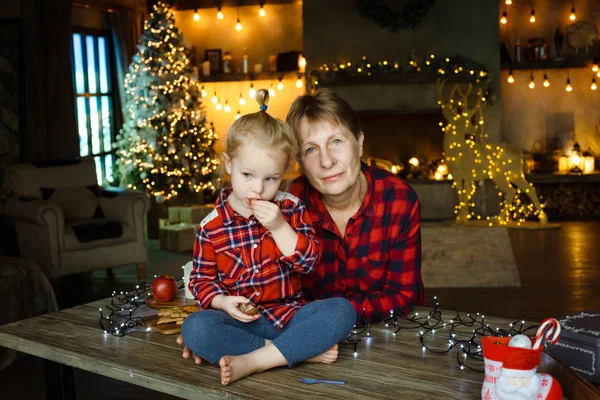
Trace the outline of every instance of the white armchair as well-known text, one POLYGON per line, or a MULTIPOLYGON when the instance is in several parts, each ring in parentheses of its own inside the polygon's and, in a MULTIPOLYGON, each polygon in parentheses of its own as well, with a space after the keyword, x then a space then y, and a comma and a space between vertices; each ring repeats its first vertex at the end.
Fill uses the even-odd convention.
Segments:
POLYGON ((8 169, 6 178, 15 195, 6 202, 5 214, 12 219, 16 227, 21 256, 39 264, 50 277, 55 278, 65 275, 128 264, 136 264, 138 281, 144 281, 145 263, 147 258, 144 225, 144 217, 150 208, 150 202, 146 195, 140 192, 118 188, 104 188, 97 185, 96 168, 93 158, 63 162, 59 165, 38 166, 28 163, 13 166, 8 169))

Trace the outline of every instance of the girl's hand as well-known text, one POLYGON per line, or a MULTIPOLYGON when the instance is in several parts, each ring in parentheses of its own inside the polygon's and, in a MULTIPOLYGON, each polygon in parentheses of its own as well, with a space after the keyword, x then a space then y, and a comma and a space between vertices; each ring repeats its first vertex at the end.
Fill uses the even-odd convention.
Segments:
POLYGON ((248 298, 241 296, 233 296, 217 295, 210 304, 213 309, 219 309, 226 312, 230 317, 244 323, 252 322, 256 320, 261 317, 260 313, 253 315, 248 315, 242 312, 238 307, 241 303, 247 304, 251 302, 248 298))
POLYGON ((272 232, 282 227, 286 223, 280 210, 279 206, 271 202, 262 200, 258 200, 254 199, 256 200, 252 200, 251 205, 254 215, 259 222, 267 229, 272 232))

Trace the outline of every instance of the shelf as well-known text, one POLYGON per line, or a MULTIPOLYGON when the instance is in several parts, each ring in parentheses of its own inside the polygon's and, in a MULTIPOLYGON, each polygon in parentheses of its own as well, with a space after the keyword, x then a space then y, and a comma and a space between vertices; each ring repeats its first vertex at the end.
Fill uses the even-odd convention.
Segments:
POLYGON ((525 61, 521 63, 510 63, 506 62, 502 63, 501 68, 503 70, 526 70, 549 69, 558 69, 581 68, 591 66, 595 60, 591 57, 584 57, 580 58, 566 58, 563 60, 545 60, 525 61))
POLYGON ((319 87, 343 86, 366 85, 423 84, 429 84, 437 82, 438 79, 446 80, 449 82, 468 82, 475 83, 476 77, 463 73, 455 74, 449 73, 442 75, 435 73, 429 73, 423 72, 421 73, 408 73, 376 74, 369 76, 363 74, 351 76, 346 74, 342 75, 322 77, 319 80, 319 87))
POLYGON ((200 75, 200 82, 225 82, 248 81, 255 81, 266 80, 277 81, 281 78, 286 79, 293 79, 295 80, 305 75, 296 71, 290 71, 286 72, 263 72, 259 74, 254 73, 242 74, 244 73, 216 74, 208 76, 200 75))

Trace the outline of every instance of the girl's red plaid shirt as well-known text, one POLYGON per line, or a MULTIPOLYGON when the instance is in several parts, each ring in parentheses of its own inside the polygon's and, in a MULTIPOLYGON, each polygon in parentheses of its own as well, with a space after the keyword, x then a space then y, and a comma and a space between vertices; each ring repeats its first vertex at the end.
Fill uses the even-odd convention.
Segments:
POLYGON ((283 217, 297 233, 297 241, 294 253, 289 256, 282 255, 271 234, 254 216, 244 218, 232 209, 227 202, 227 197, 231 192, 231 187, 222 190, 217 200, 215 209, 201 222, 196 235, 193 260, 194 267, 191 273, 189 287, 197 300, 197 304, 204 309, 209 308, 214 297, 219 294, 243 296, 249 298, 253 304, 260 305, 264 316, 278 329, 282 329, 295 313, 305 302, 302 293, 300 274, 308 274, 313 271, 319 259, 320 249, 309 215, 304 204, 297 198, 285 192, 278 192, 273 201, 280 207, 283 217))

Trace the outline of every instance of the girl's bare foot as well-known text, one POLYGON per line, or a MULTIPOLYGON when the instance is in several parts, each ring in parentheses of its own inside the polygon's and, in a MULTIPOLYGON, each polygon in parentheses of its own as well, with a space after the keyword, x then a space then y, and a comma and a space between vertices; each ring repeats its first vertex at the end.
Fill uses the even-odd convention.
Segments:
POLYGON ((338 344, 335 344, 334 346, 322 353, 316 356, 306 360, 306 362, 315 362, 315 363, 319 362, 323 363, 328 364, 334 363, 337 359, 338 355, 338 344))
POLYGON ((254 361, 254 357, 247 355, 235 356, 225 356, 220 359, 219 363, 221 371, 221 382, 223 385, 227 385, 251 374, 258 371, 258 367, 254 361))

